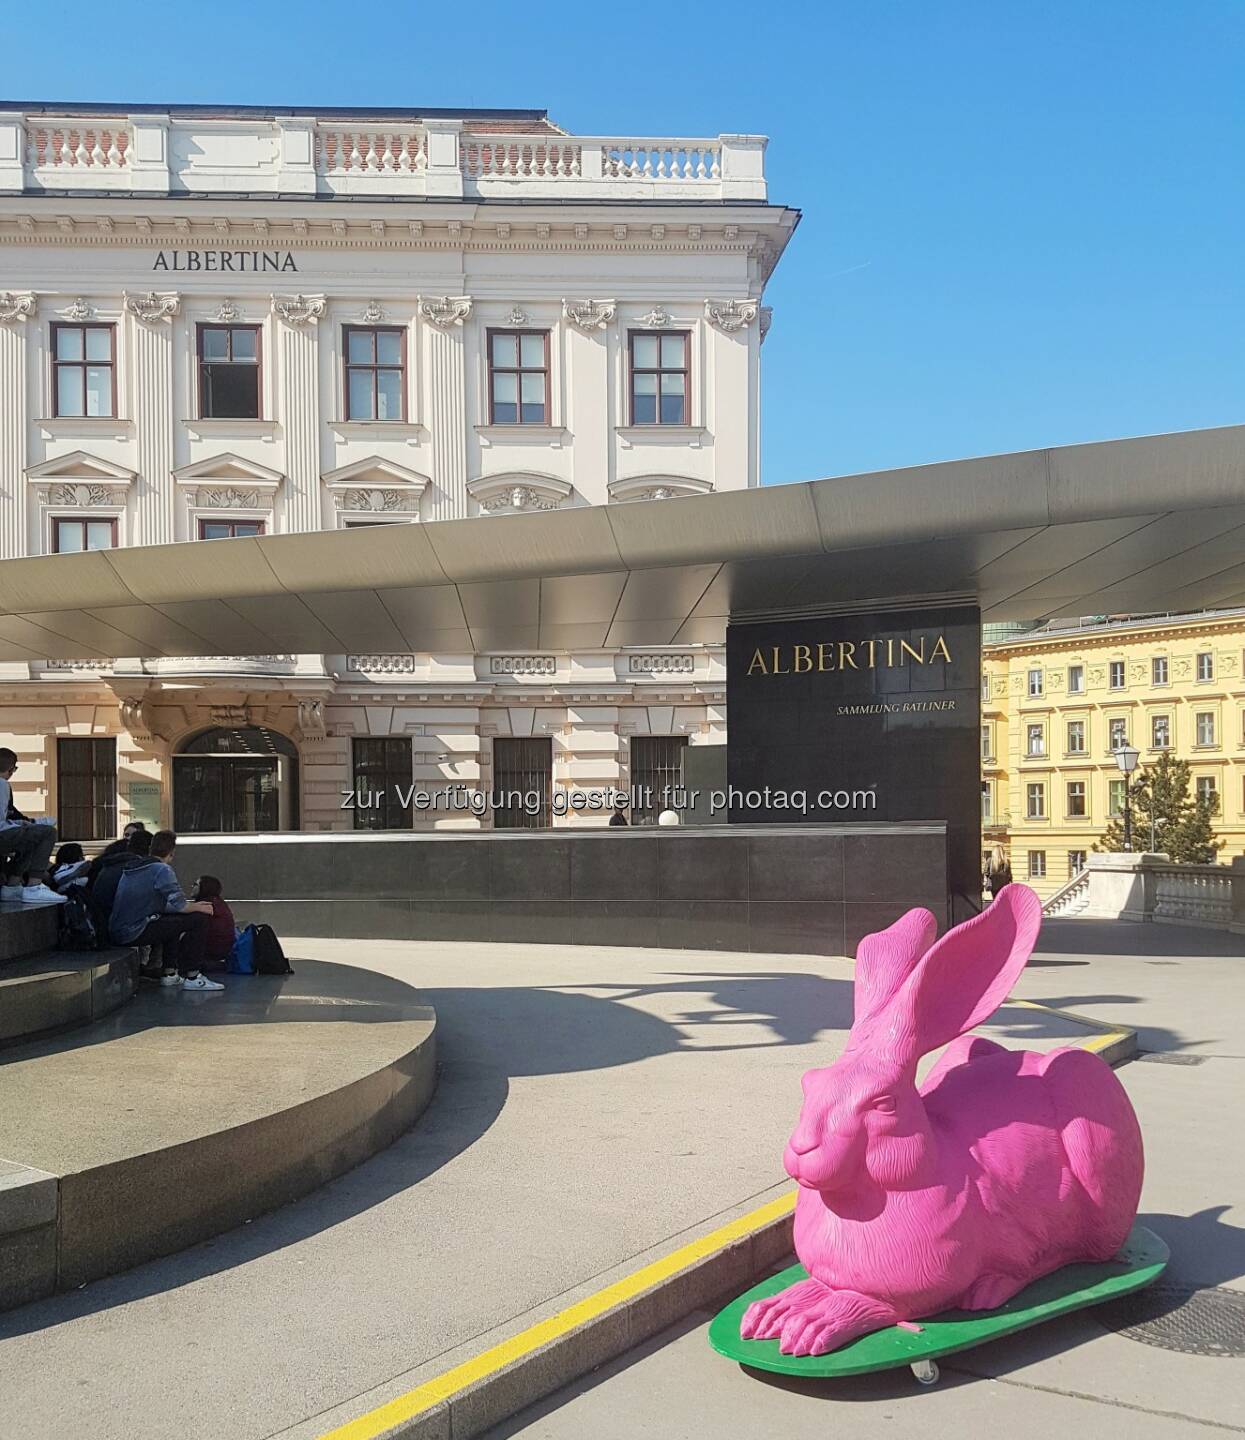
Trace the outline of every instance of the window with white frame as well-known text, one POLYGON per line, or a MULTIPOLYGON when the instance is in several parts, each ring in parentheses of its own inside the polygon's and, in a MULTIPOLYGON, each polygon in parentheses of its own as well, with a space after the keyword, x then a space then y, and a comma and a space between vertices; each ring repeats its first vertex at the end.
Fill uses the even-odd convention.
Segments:
POLYGON ((1027 725, 1026 754, 1031 757, 1038 757, 1045 755, 1045 736, 1044 725, 1039 722, 1027 725))
POLYGON ((990 760, 994 758, 994 728, 992 723, 983 723, 981 732, 982 748, 982 760, 990 760))
POLYGON ((1168 684, 1168 659, 1164 657, 1153 657, 1151 664, 1151 682, 1153 686, 1164 686, 1168 684))
POLYGON ((981 782, 981 795, 982 819, 984 823, 990 823, 993 818, 993 789, 992 784, 989 780, 981 782))
POLYGON ((1086 725, 1084 720, 1072 720, 1067 723, 1067 753, 1072 754, 1080 754, 1086 751, 1086 725))
POLYGON ((1113 690, 1124 689, 1126 681, 1125 672, 1125 661, 1111 661, 1109 668, 1109 687, 1113 690))
POLYGON ((1046 878, 1046 852, 1041 850, 1031 850, 1027 852, 1028 870, 1028 878, 1035 879, 1046 878))
POLYGON ((1215 712, 1197 712, 1195 722, 1196 744, 1200 746, 1211 746, 1215 744, 1215 712))
POLYGON ((88 325, 56 322, 51 325, 52 373, 52 414, 57 417, 110 417, 116 414, 116 352, 115 327, 111 325, 88 325))
POLYGON ((648 425, 686 425, 690 423, 688 403, 690 387, 690 332, 666 332, 661 334, 632 331, 628 337, 630 368, 630 422, 633 426, 648 425))
POLYGON ((1122 779, 1113 779, 1108 781, 1108 814, 1110 819, 1118 818, 1123 815, 1126 781, 1122 779))
POLYGON ((1171 725, 1170 716, 1166 714, 1156 714, 1151 717, 1151 744, 1154 749, 1166 749, 1171 747, 1171 725))
POLYGON ((1069 781, 1067 785, 1067 817, 1072 818, 1083 818, 1087 815, 1086 802, 1086 785, 1084 781, 1069 781))
POLYGON ((1028 672, 1028 693, 1031 698, 1041 697, 1044 693, 1043 678, 1043 671, 1039 668, 1031 668, 1028 672))
POLYGON ((1084 850, 1068 850, 1068 879, 1074 878, 1086 868, 1087 855, 1084 850))
POLYGON ((51 521, 52 548, 55 553, 74 553, 90 550, 112 549, 117 546, 118 521, 114 518, 97 518, 89 516, 54 516, 51 521))
POLYGON ((1216 776, 1198 776, 1195 782, 1197 799, 1207 804, 1211 812, 1217 814, 1219 810, 1219 797, 1216 776))
POLYGON ((1083 665, 1070 665, 1068 669, 1067 688, 1069 694, 1079 694, 1084 692, 1085 686, 1085 673, 1083 665))
POLYGON ((1045 793, 1045 784, 1041 782, 1027 784, 1026 793, 1026 818, 1031 819, 1044 819, 1046 815, 1045 793))
POLYGON ((1109 750, 1115 751, 1128 743, 1127 719, 1117 717, 1109 720, 1109 750))
POLYGON ((1199 683, 1214 680, 1214 657, 1213 652, 1206 651, 1197 653, 1196 660, 1196 676, 1199 683))

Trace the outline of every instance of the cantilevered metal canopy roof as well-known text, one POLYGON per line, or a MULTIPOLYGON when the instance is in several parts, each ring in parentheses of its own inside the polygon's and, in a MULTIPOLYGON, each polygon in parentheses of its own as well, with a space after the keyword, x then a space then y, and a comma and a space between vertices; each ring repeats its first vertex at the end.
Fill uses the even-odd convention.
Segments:
POLYGON ((920 597, 978 598, 988 620, 1245 604, 1245 426, 1003 455, 694 498, 575 508, 539 514, 167 545, 13 560, 0 564, 0 659, 591 648, 721 641, 729 615, 790 614, 920 597))

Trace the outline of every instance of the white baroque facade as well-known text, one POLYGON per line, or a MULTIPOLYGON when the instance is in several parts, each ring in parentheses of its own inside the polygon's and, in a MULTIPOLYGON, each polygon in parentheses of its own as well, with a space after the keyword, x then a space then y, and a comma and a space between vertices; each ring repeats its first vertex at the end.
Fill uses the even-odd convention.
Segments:
MULTIPOLYGON (((256 109, 6 110, 0 104, 0 558, 360 525, 414 523, 584 505, 637 503, 757 485, 763 289, 799 217, 767 202, 763 137, 569 137, 539 112, 266 112, 256 109)), ((185 827, 491 824, 487 812, 353 818, 340 801, 370 775, 483 793, 547 755, 552 787, 626 786, 639 751, 646 771, 675 763, 679 746, 724 739, 724 659, 715 649, 530 655, 382 654, 367 656, 250 656, 246 615, 237 615, 236 660, 197 660, 194 606, 169 614, 162 661, 90 660, 93 650, 122 655, 130 617, 120 604, 81 637, 81 655, 48 653, 32 629, 28 664, 0 666, 0 741, 19 751, 18 804, 60 818, 63 838, 94 839, 132 816, 185 827)), ((552 823, 601 823, 572 813, 552 823)))

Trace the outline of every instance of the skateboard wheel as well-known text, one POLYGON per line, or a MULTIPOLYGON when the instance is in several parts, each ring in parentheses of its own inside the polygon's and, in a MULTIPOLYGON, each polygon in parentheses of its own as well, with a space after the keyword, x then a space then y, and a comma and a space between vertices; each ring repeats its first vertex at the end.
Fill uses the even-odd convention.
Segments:
POLYGON ((912 1364, 911 1369, 914 1376, 919 1383, 925 1386, 934 1386, 940 1378, 940 1371, 937 1363, 931 1360, 923 1360, 912 1364))

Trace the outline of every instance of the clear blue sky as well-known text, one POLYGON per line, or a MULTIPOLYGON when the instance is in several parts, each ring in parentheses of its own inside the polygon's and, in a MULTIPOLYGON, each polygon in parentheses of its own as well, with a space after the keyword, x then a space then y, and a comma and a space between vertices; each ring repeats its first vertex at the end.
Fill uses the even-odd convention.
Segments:
POLYGON ((771 198, 803 209, 804 220, 767 293, 776 315, 764 352, 764 477, 773 482, 1021 448, 1245 421, 1245 4, 1238 0, 1101 0, 1030 5, 901 0, 784 4, 561 4, 330 4, 317 0, 105 8, 69 0, 47 12, 16 6, 5 20, 6 86, 27 98, 546 107, 556 121, 579 133, 700 134, 766 132, 771 198))

